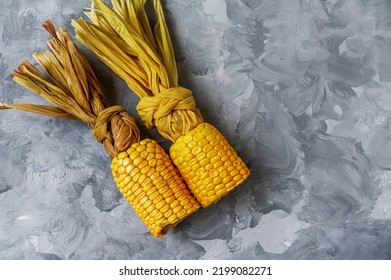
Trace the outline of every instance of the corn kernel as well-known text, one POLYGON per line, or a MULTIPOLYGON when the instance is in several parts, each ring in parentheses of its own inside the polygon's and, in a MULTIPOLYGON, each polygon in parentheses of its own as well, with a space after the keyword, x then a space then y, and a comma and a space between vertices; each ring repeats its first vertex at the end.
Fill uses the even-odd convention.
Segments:
POLYGON ((169 222, 172 223, 173 223, 177 220, 178 220, 177 216, 175 214, 171 213, 170 217, 168 219, 169 222))
MULTIPOLYGON (((196 156, 196 157, 198 161, 200 161, 206 157, 206 154, 205 153, 201 153, 196 156)), ((179 157, 178 158, 178 162, 181 162, 182 164, 186 164, 187 163, 183 163, 183 159, 182 162, 179 157)))
POLYGON ((184 157, 188 154, 190 153, 190 149, 187 147, 186 147, 181 151, 181 155, 184 157))
POLYGON ((171 217, 173 214, 171 207, 169 210, 164 213, 164 217, 167 218, 171 217))
POLYGON ((173 208, 173 213, 176 214, 182 210, 184 208, 180 205, 176 206, 178 207, 173 208))
POLYGON ((129 158, 133 160, 134 160, 139 157, 140 153, 136 150, 133 151, 132 150, 130 154, 129 152, 129 158))
POLYGON ((136 166, 139 166, 141 162, 142 164, 143 160, 141 157, 138 157, 133 160, 133 164, 136 166))
POLYGON ((210 163, 205 166, 205 170, 208 172, 212 170, 213 170, 213 165, 214 164, 210 163))
POLYGON ((212 159, 218 155, 216 154, 218 154, 216 150, 209 150, 211 151, 207 152, 207 157, 210 159, 212 159))
POLYGON ((147 165, 141 169, 141 173, 143 174, 147 174, 151 169, 151 168, 152 167, 148 166, 148 162, 147 165))
POLYGON ((217 177, 213 179, 213 183, 217 186, 222 183, 222 178, 221 177, 217 177))
MULTIPOLYGON (((160 220, 163 216, 164 215, 160 212, 158 212, 154 215, 154 219, 156 220, 160 220)), ((158 210, 157 208, 156 210, 158 210)))
POLYGON ((212 145, 208 143, 207 145, 203 147, 203 152, 207 153, 213 150, 213 146, 212 145))
POLYGON ((211 161, 211 162, 213 165, 214 163, 213 168, 217 170, 218 168, 224 165, 224 162, 219 159, 218 157, 214 157, 211 161), (213 160, 216 159, 218 160, 213 160))
POLYGON ((198 143, 196 141, 192 141, 188 143, 187 146, 191 149, 192 149, 198 145, 198 143))
POLYGON ((144 159, 148 159, 147 158, 149 154, 145 149, 144 151, 140 152, 140 157, 144 159))
POLYGON ((198 142, 204 138, 205 138, 205 135, 201 134, 203 133, 198 132, 194 134, 193 138, 195 142, 198 142))
POLYGON ((230 189, 236 186, 236 182, 235 181, 231 181, 227 183, 226 186, 227 189, 230 189))
POLYGON ((158 153, 155 155, 155 157, 157 160, 161 160, 163 157, 163 155, 158 153))
POLYGON ((125 167, 127 167, 130 163, 131 165, 131 159, 128 157, 127 157, 123 160, 123 164, 121 164, 125 167))
POLYGON ((117 158, 119 159, 123 159, 128 157, 128 154, 126 152, 122 152, 118 154, 117 158))
POLYGON ((144 160, 138 165, 138 168, 142 170, 144 167, 148 166, 148 161, 144 160))
POLYGON ((245 175, 247 173, 245 169, 241 169, 240 172, 241 175, 245 175))
POLYGON ((202 147, 204 147, 209 144, 209 141, 206 139, 201 139, 203 140, 199 141, 199 145, 202 147))
POLYGON ((233 178, 233 180, 238 182, 239 181, 243 178, 243 176, 239 174, 237 175, 233 178))
POLYGON ((194 173, 195 172, 198 170, 202 170, 200 169, 201 167, 201 165, 197 163, 193 165, 192 164, 191 169, 194 173))
POLYGON ((125 172, 125 167, 124 166, 120 166, 118 169, 118 173, 120 174, 124 174, 125 172))
POLYGON ((156 171, 160 173, 165 170, 166 170, 166 168, 163 162, 162 161, 162 165, 161 163, 160 165, 158 161, 158 166, 156 167, 156 171))
POLYGON ((208 192, 213 191, 214 193, 215 185, 213 183, 213 181, 207 185, 206 186, 205 188, 208 192))
POLYGON ((184 158, 185 161, 188 162, 193 159, 194 159, 194 155, 192 153, 188 153, 184 158))
POLYGON ((127 186, 131 180, 131 179, 128 175, 124 180, 123 182, 125 186, 127 186))
POLYGON ((178 219, 180 217, 186 216, 187 212, 185 208, 183 208, 179 211, 178 211, 177 215, 178 219))
POLYGON ((216 139, 215 135, 213 133, 206 136, 207 141, 208 140, 211 142, 216 139))
POLYGON ((141 153, 141 152, 146 150, 147 147, 144 145, 138 145, 136 149, 137 151, 141 153))
POLYGON ((157 160, 153 158, 154 159, 149 160, 148 164, 150 165, 148 166, 152 166, 150 167, 155 168, 157 164, 157 160))
POLYGON ((162 213, 166 213, 170 208, 170 205, 165 202, 165 200, 164 200, 161 202, 157 204, 160 205, 158 204, 162 203, 162 205, 161 209, 160 209, 162 213))
POLYGON ((158 196, 153 199, 153 204, 157 205, 155 204, 159 203, 165 199, 160 195, 159 194, 158 192, 155 192, 157 195, 158 196))
POLYGON ((230 175, 223 177, 223 184, 227 184, 229 182, 233 180, 233 177, 230 175))
POLYGON ((205 169, 201 164, 197 164, 199 167, 196 171, 197 176, 200 176, 205 173, 205 169))
POLYGON ((148 178, 145 174, 141 174, 138 180, 136 181, 141 185, 142 185, 144 181, 148 178))
POLYGON ((190 137, 188 137, 185 135, 182 139, 182 140, 186 147, 186 144, 190 142, 192 139, 191 135, 190 137))
MULTIPOLYGON (((159 209, 160 209, 167 204, 166 203, 163 199, 162 201, 156 204, 156 208, 159 209)), ((164 212, 166 212, 165 210, 164 212)))
POLYGON ((201 173, 200 171, 201 174, 199 178, 200 180, 204 180, 210 175, 206 172, 203 172, 202 168, 201 170, 200 168, 201 173))
POLYGON ((227 169, 229 173, 230 172, 231 172, 236 169, 235 166, 231 165, 230 166, 229 165, 227 169))
POLYGON ((200 161, 200 165, 203 166, 205 166, 210 163, 210 159, 205 157, 206 158, 204 158, 200 161))
MULTIPOLYGON (((164 195, 163 193, 163 197, 164 197, 166 202, 169 204, 173 203, 174 202, 176 201, 174 196, 173 196, 169 194, 165 193, 164 195)), ((171 207, 172 209, 173 207, 174 206, 170 205, 171 207)))
POLYGON ((161 181, 160 182, 156 184, 156 188, 160 191, 158 192, 162 191, 161 194, 164 190, 164 192, 169 192, 169 187, 165 181, 163 180, 161 181))
POLYGON ((216 195, 219 196, 225 195, 223 194, 227 191, 224 189, 220 189, 216 191, 216 195))
POLYGON ((146 159, 148 161, 149 161, 155 158, 154 155, 154 154, 147 152, 149 153, 146 159))
POLYGON ((181 203, 177 200, 175 200, 170 204, 171 208, 174 208, 180 204, 181 203))

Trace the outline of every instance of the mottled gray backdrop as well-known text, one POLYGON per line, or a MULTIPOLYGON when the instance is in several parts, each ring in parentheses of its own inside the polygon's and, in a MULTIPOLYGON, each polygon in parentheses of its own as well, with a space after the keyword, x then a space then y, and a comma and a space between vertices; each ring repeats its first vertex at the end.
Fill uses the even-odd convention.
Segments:
MULTIPOLYGON (((391 1, 387 0, 194 0, 190 1, 168 0, 163 2, 174 42, 182 84, 191 88, 206 120, 218 127, 240 154, 251 169, 252 175, 244 184, 218 203, 193 215, 162 239, 154 239, 116 188, 111 178, 109 158, 84 123, 56 119, 15 111, 0 111, 0 259, 391 259, 391 94, 391 1)), ((31 61, 33 52, 46 49, 47 35, 39 26, 50 17, 56 25, 64 24, 70 29, 70 19, 82 16, 82 6, 89 6, 89 1, 41 0, 0 0, 0 102, 22 102, 45 103, 40 98, 12 82, 11 71, 24 59, 31 61)), ((86 52, 104 86, 110 104, 121 103, 134 115, 137 100, 125 84, 90 53, 86 52)), ((144 136, 155 137, 167 149, 170 144, 155 133, 143 129, 144 136)))

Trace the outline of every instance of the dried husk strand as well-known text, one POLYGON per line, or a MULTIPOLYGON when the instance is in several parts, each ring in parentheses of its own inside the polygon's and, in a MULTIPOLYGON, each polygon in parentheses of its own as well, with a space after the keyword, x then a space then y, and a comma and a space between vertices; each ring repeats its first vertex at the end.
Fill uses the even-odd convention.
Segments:
POLYGON ((77 120, 78 118, 73 115, 66 112, 59 108, 53 106, 41 105, 37 105, 25 103, 13 104, 5 104, 0 102, 0 109, 15 109, 29 112, 44 115, 71 120, 77 120))
POLYGON ((126 81, 128 85, 140 98, 140 102, 137 107, 138 113, 148 128, 156 127, 162 136, 174 142, 179 137, 190 131, 203 121, 190 90, 179 86, 177 69, 171 41, 160 1, 155 1, 154 5, 157 17, 157 23, 153 33, 144 8, 146 0, 120 0, 112 1, 113 7, 111 8, 102 0, 92 0, 92 7, 86 14, 92 22, 88 22, 81 18, 72 22, 76 35, 76 39, 90 49, 117 74, 126 81))
POLYGON ((16 109, 49 116, 67 119, 85 121, 92 129, 97 140, 102 143, 112 159, 111 169, 114 180, 118 188, 145 224, 153 236, 161 237, 182 220, 200 207, 199 203, 190 193, 169 157, 156 141, 145 139, 140 142, 140 132, 135 120, 129 116, 123 107, 119 105, 108 107, 104 104, 102 91, 97 79, 90 65, 87 60, 74 43, 64 26, 57 33, 51 21, 47 21, 43 26, 53 37, 48 43, 50 50, 33 54, 36 61, 44 68, 50 79, 43 74, 29 62, 23 61, 13 73, 16 82, 41 96, 55 106, 24 104, 6 104, 0 103, 0 109, 16 109))
POLYGON ((190 90, 182 87, 178 83, 178 73, 172 44, 160 0, 154 0, 154 5, 156 16, 156 24, 153 32, 145 11, 146 0, 112 0, 112 8, 102 0, 91 0, 92 6, 86 14, 91 23, 81 18, 72 22, 78 40, 93 52, 117 74, 122 78, 140 99, 137 109, 140 116, 147 128, 156 128, 162 136, 174 142, 170 149, 170 156, 190 189, 204 207, 208 206, 218 200, 244 181, 248 177, 250 172, 242 160, 221 134, 212 125, 204 123, 190 90))

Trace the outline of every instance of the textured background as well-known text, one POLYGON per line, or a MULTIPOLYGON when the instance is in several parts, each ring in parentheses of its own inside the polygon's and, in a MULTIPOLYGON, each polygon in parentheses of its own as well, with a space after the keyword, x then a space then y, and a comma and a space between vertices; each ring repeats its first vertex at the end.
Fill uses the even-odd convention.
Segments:
MULTIPOLYGON (((206 120, 218 127, 241 155, 252 171, 252 175, 245 183, 215 205, 191 216, 163 239, 154 240, 116 188, 109 172, 110 160, 85 123, 61 120, 15 111, 0 111, 0 259, 310 259, 391 259, 391 136, 390 121, 391 99, 391 1, 385 0, 263 0, 166 0, 164 4, 174 42, 182 84, 191 88, 206 120)), ((88 1, 42 0, 0 0, 0 102, 23 102, 44 103, 40 98, 12 82, 11 71, 24 59, 31 61, 33 52, 46 49, 47 35, 39 26, 50 17, 57 26, 62 23, 69 27, 70 19, 82 16, 82 6, 90 5, 88 1)), ((124 104, 132 114, 137 100, 125 84, 87 51, 109 97, 109 102, 124 104)), ((155 133, 143 130, 144 136, 156 137, 167 149, 170 144, 155 133)))

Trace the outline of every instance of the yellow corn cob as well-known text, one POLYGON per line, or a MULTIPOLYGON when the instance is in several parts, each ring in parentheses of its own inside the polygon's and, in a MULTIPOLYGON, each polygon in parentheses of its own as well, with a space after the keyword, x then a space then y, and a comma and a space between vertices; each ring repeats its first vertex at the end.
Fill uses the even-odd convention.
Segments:
POLYGON ((191 191, 204 208, 218 200, 244 181, 250 174, 249 170, 224 137, 215 127, 207 123, 203 123, 183 136, 179 137, 170 149, 170 155, 174 163, 178 168, 183 178, 191 191))
POLYGON ((134 209, 138 215, 145 224, 154 237, 160 237, 164 235, 179 222, 192 213, 197 210, 200 206, 196 199, 190 194, 178 172, 172 163, 168 155, 156 141, 149 139, 145 139, 140 142, 134 144, 125 152, 120 153, 117 157, 113 158, 111 167, 114 180, 120 191, 134 209))

